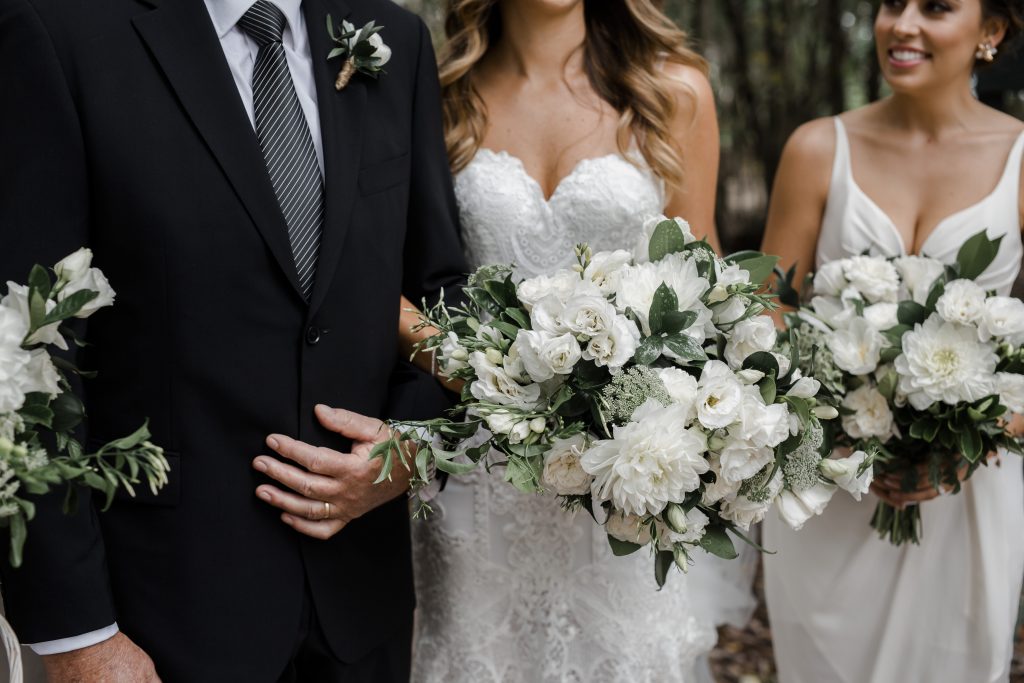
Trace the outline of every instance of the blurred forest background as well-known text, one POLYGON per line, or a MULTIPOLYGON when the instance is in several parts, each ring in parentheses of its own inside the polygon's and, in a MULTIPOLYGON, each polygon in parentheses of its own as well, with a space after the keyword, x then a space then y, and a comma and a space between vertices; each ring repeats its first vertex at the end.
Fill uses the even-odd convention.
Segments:
MULTIPOLYGON (((726 251, 757 247, 763 230, 768 198, 782 148, 794 129, 810 119, 836 114, 877 99, 886 93, 874 52, 873 21, 878 2, 865 0, 664 0, 664 10, 691 37, 692 45, 710 61, 721 131, 721 168, 718 181, 717 225, 726 251)), ((719 683, 768 683, 776 679, 764 601, 746 629, 722 628, 717 649, 711 654, 711 666, 719 683)), ((982 73, 976 90, 983 101, 1024 119, 1024 48, 982 73)), ((425 18, 438 47, 443 41, 443 16, 445 0, 399 0, 425 18)), ((1024 600, 1022 596, 1012 683, 1024 683, 1024 600)), ((760 577, 755 588, 761 593, 760 577)))

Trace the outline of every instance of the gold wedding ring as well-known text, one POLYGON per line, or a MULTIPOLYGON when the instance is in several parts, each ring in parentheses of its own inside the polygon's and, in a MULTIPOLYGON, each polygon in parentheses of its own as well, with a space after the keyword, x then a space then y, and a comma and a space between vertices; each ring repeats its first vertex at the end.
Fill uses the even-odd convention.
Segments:
POLYGON ((331 511, 331 505, 328 501, 324 501, 324 519, 329 519, 331 511))

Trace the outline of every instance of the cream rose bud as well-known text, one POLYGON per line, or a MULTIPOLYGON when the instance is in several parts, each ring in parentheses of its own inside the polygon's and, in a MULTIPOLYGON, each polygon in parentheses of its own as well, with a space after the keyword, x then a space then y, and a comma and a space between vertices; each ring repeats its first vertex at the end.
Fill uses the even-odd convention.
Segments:
POLYGON ((1024 414, 1024 376, 1013 373, 1001 373, 996 374, 997 389, 1001 403, 1005 406, 1013 413, 1020 414, 1024 414))
POLYGON ((820 482, 810 488, 797 492, 789 490, 783 490, 776 500, 778 512, 781 519, 794 530, 800 530, 811 517, 821 514, 829 503, 837 488, 835 485, 820 482))
POLYGON ((751 368, 739 370, 735 373, 738 379, 745 384, 749 385, 757 383, 764 378, 765 374, 764 372, 751 368))
POLYGON ((592 481, 592 477, 584 471, 580 463, 580 459, 586 448, 586 436, 581 433, 567 439, 557 439, 553 441, 551 448, 545 456, 545 462, 542 475, 542 485, 560 495, 584 495, 590 491, 592 481))
POLYGON ((898 317, 898 304, 884 302, 866 306, 863 311, 863 317, 871 326, 877 330, 882 331, 890 329, 899 324, 898 317))
POLYGON ((936 312, 947 322, 968 325, 978 320, 984 315, 986 295, 984 289, 971 280, 959 279, 946 283, 943 295, 936 301, 936 312))
POLYGON ((392 53, 390 48, 384 43, 382 37, 378 32, 369 37, 368 42, 375 49, 372 55, 376 60, 376 66, 380 67, 384 65, 390 60, 392 53))
POLYGON ((64 258, 54 266, 54 270, 60 280, 64 282, 68 282, 82 277, 89 269, 91 265, 93 254, 89 248, 80 248, 80 249, 64 258))
POLYGON ((1006 341, 1014 346, 1018 346, 1024 343, 1024 303, 1015 297, 993 296, 985 301, 984 311, 977 322, 979 340, 986 341, 993 337, 1006 341))
POLYGON ((850 436, 856 439, 878 437, 884 444, 893 435, 894 418, 886 399, 872 384, 864 384, 847 394, 842 401, 842 406, 853 412, 842 416, 842 423, 844 431, 850 436))
POLYGON ((919 256, 903 256, 894 260, 894 264, 902 279, 903 288, 911 299, 920 304, 925 304, 933 284, 944 273, 944 265, 936 260, 919 256))
POLYGON ((736 264, 727 264, 723 261, 715 260, 716 282, 708 296, 708 302, 714 304, 722 302, 729 298, 729 287, 740 285, 744 285, 749 283, 749 272, 736 264))
POLYGON ((811 377, 800 377, 786 393, 787 396, 810 399, 815 397, 818 393, 821 385, 819 381, 811 377))
POLYGON ((530 330, 520 330, 513 345, 523 362, 526 371, 534 382, 543 382, 557 375, 569 375, 582 355, 578 341, 569 333, 558 336, 530 330))
POLYGON ((617 276, 621 268, 629 264, 632 259, 632 254, 624 249, 610 252, 600 252, 593 255, 583 274, 584 278, 598 287, 602 294, 614 292, 617 276))
POLYGON ((651 542, 652 538, 647 524, 643 523, 643 518, 636 515, 624 513, 617 510, 613 510, 605 523, 605 529, 608 534, 618 540, 644 546, 651 542))
POLYGON ((454 372, 468 366, 469 353, 460 343, 458 335, 454 332, 449 332, 440 346, 438 350, 438 360, 442 374, 449 375, 454 372))
POLYGON ((712 359, 705 364, 700 378, 696 404, 698 421, 707 428, 714 429, 727 427, 737 419, 743 398, 743 386, 726 364, 712 359))
POLYGON ((855 500, 860 501, 862 495, 868 492, 873 478, 873 465, 868 465, 863 472, 858 472, 868 456, 864 451, 857 451, 849 456, 839 459, 825 458, 819 464, 820 471, 840 488, 850 493, 855 500))
POLYGON ((726 344, 724 356, 733 369, 739 369, 747 357, 757 352, 767 352, 772 350, 776 344, 777 332, 773 320, 767 316, 759 315, 737 323, 733 328, 726 344))
POLYGON ((591 339, 583 351, 582 356, 585 360, 592 361, 599 367, 607 367, 614 375, 631 359, 636 351, 640 338, 640 332, 635 323, 624 316, 616 315, 610 330, 606 333, 591 339))
POLYGON ((882 257, 864 256, 857 256, 843 261, 843 267, 844 275, 849 282, 863 297, 868 303, 887 302, 897 302, 900 283, 899 275, 894 265, 882 257))
POLYGON ((831 261, 824 264, 815 272, 813 282, 813 291, 815 295, 830 297, 839 297, 841 293, 848 285, 845 275, 842 261, 831 261))
POLYGON ((881 351, 885 341, 881 333, 862 318, 854 318, 847 328, 835 331, 829 337, 828 344, 833 353, 834 362, 837 367, 854 375, 865 375, 875 371, 880 360, 881 351))

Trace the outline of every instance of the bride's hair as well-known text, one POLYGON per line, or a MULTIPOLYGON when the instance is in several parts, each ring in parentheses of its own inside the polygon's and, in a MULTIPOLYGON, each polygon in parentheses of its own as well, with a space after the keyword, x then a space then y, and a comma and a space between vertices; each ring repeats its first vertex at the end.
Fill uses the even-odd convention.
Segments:
MULTIPOLYGON (((584 0, 586 35, 583 51, 584 70, 593 89, 619 113, 617 140, 620 151, 626 153, 633 137, 646 162, 658 177, 670 182, 678 182, 682 175, 680 155, 671 142, 670 125, 675 109, 674 93, 679 85, 659 68, 663 60, 697 68, 707 75, 707 62, 687 46, 687 37, 659 8, 660 0, 584 0)), ((473 69, 500 35, 501 23, 496 0, 449 0, 445 21, 446 43, 441 52, 439 67, 443 99, 445 139, 452 171, 457 172, 467 165, 481 146, 487 123, 486 108, 473 83, 473 69)))

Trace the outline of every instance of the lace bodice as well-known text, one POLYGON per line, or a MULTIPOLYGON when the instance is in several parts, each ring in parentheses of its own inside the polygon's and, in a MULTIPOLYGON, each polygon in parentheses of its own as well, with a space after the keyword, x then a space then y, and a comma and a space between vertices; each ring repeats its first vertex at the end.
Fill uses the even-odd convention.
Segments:
MULTIPOLYGON (((664 591, 656 591, 651 557, 643 550, 627 558, 613 558, 604 534, 583 511, 574 517, 562 511, 555 497, 521 494, 502 481, 502 468, 489 473, 481 469, 465 477, 450 478, 444 491, 433 501, 434 515, 413 525, 418 603, 413 680, 417 682, 529 683, 542 682, 693 682, 695 659, 712 648, 716 637, 711 623, 694 617, 686 589, 686 577, 675 571, 664 591)), ((596 250, 632 246, 643 215, 661 213, 663 202, 661 183, 647 170, 615 155, 582 161, 558 186, 549 201, 516 157, 483 149, 455 182, 466 249, 473 267, 488 263, 514 263, 520 276, 528 276, 567 264, 576 243, 586 240, 596 250)))

